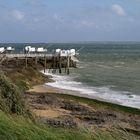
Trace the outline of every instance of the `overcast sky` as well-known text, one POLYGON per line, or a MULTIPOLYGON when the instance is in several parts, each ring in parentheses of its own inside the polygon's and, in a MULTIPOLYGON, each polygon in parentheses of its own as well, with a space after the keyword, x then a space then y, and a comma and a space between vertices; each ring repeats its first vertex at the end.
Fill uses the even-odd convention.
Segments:
POLYGON ((140 41, 140 0, 0 0, 0 42, 60 42, 83 41, 140 41))

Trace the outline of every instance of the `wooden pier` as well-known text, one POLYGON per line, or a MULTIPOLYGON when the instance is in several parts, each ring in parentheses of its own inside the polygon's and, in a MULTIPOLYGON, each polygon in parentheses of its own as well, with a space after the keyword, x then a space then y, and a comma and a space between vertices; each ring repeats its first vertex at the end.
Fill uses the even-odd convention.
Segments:
POLYGON ((76 63, 78 62, 77 58, 73 56, 62 56, 54 54, 42 53, 32 53, 34 54, 28 53, 23 54, 25 53, 18 54, 20 53, 11 54, 5 53, 7 54, 0 54, 0 65, 5 61, 7 65, 10 60, 12 60, 16 61, 18 67, 18 62, 19 64, 21 60, 25 62, 24 64, 26 69, 27 67, 28 69, 28 61, 30 60, 35 61, 35 63, 36 67, 40 60, 41 61, 44 69, 44 72, 46 72, 46 68, 48 68, 47 65, 48 62, 51 62, 51 64, 49 68, 50 69, 51 69, 53 73, 56 73, 57 69, 60 74, 62 73, 62 68, 65 68, 66 71, 65 71, 68 75, 70 72, 70 67, 76 67, 76 63))
POLYGON ((6 54, 4 55, 8 58, 26 58, 24 57, 33 58, 37 57, 40 58, 38 57, 43 58, 45 56, 49 59, 51 59, 53 56, 53 54, 6 54))

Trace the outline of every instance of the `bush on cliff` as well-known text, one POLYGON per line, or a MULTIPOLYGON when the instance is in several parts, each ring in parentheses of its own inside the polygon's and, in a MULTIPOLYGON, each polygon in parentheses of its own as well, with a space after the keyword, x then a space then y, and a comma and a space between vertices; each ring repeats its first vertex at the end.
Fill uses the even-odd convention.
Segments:
POLYGON ((5 112, 8 113, 14 113, 20 115, 24 115, 26 116, 30 114, 30 113, 27 107, 26 107, 24 102, 21 96, 21 94, 17 86, 12 83, 8 78, 1 73, 0 74, 0 109, 5 112))

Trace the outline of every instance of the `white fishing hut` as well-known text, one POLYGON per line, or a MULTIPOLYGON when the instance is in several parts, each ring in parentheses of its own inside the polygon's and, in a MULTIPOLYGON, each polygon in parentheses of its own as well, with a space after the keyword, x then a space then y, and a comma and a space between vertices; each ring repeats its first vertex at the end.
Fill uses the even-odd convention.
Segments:
POLYGON ((38 48, 37 48, 36 52, 39 53, 46 53, 47 51, 47 49, 45 49, 42 47, 38 48))
POLYGON ((25 53, 35 53, 36 52, 36 48, 35 47, 27 46, 25 48, 25 53))
POLYGON ((75 49, 66 50, 56 49, 55 52, 56 55, 59 55, 63 57, 71 56, 75 56, 76 54, 76 53, 75 49))
POLYGON ((1 47, 0 50, 0 54, 4 53, 5 52, 5 48, 3 47, 1 47))
POLYGON ((9 45, 6 49, 6 53, 11 53, 16 49, 14 48, 10 46, 9 45))

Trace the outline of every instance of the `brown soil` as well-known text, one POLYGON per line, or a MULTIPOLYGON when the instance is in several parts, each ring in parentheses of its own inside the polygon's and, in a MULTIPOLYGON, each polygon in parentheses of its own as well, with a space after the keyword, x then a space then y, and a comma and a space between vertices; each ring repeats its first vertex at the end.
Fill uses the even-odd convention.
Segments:
POLYGON ((49 94, 29 92, 25 94, 25 98, 26 100, 29 104, 33 111, 42 123, 48 124, 56 126, 61 126, 74 127, 83 125, 89 127, 93 127, 97 126, 102 129, 106 130, 110 130, 113 128, 118 128, 126 131, 140 136, 140 116, 127 114, 128 113, 122 113, 108 109, 98 109, 95 107, 89 106, 89 105, 74 101, 74 100, 65 99, 55 95, 56 94, 49 94))
POLYGON ((57 92, 57 90, 52 88, 48 86, 42 85, 36 85, 38 86, 33 86, 33 88, 29 89, 29 92, 40 93, 38 92, 43 93, 47 93, 45 92, 49 91, 49 93, 53 93, 57 92))
POLYGON ((69 113, 70 112, 62 109, 53 109, 49 108, 47 109, 42 110, 40 109, 34 109, 33 112, 39 117, 44 117, 51 118, 55 118, 69 113))

